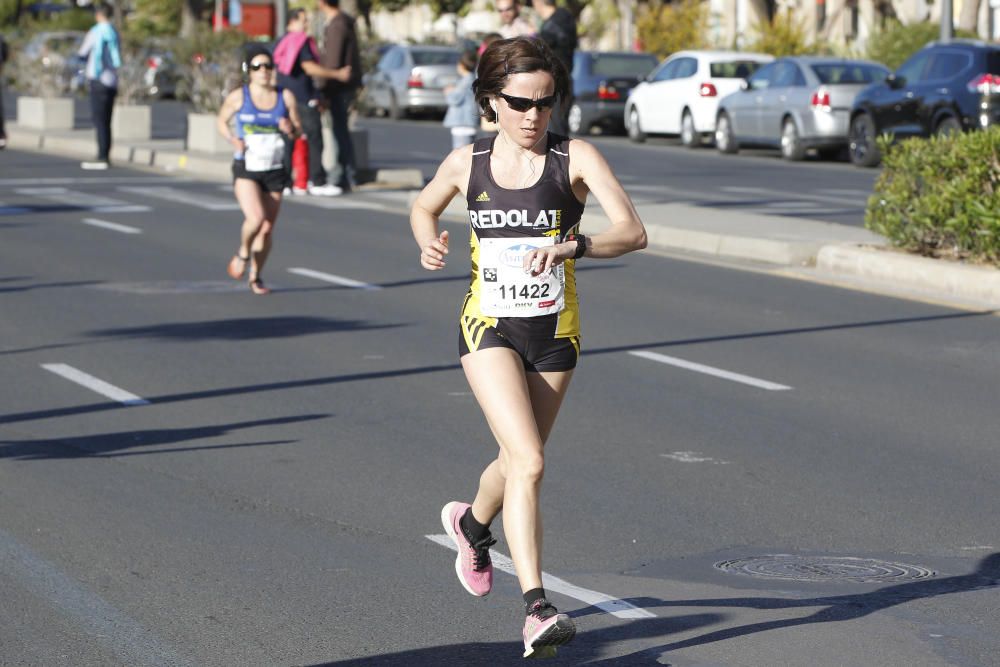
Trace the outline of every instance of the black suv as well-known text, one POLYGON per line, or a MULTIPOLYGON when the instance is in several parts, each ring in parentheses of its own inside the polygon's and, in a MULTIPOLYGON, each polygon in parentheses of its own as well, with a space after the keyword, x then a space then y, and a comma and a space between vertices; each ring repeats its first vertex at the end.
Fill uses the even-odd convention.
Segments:
POLYGON ((916 53, 888 78, 861 91, 855 98, 851 112, 849 135, 849 153, 852 162, 859 166, 875 166, 880 162, 881 156, 875 141, 880 134, 891 134, 897 139, 970 130, 1000 123, 1000 46, 969 40, 957 40, 947 43, 931 43, 916 53))

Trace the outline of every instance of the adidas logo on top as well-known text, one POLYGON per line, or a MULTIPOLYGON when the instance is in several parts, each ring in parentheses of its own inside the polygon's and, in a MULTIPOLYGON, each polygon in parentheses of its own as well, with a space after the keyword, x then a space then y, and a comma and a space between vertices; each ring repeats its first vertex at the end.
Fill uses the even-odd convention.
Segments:
POLYGON ((487 192, 483 191, 480 195, 478 195, 475 201, 478 202, 489 202, 491 201, 489 196, 487 192))

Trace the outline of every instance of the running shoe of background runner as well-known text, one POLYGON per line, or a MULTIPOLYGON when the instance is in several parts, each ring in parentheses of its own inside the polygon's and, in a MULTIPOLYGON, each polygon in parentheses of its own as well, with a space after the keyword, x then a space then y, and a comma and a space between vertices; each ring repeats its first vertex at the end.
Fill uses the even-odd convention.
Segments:
POLYGON ((496 543, 495 539, 489 537, 473 544, 465 535, 460 526, 460 519, 471 505, 454 501, 445 505, 441 513, 442 523, 447 533, 457 546, 458 552, 455 565, 456 573, 460 582, 469 593, 475 596, 484 596, 491 591, 493 579, 493 568, 489 553, 489 547, 496 543))
POLYGON ((523 636, 525 650, 523 658, 548 658, 555 657, 557 648, 573 639, 576 631, 575 625, 568 615, 559 613, 555 607, 543 598, 535 601, 529 609, 525 621, 523 636))
POLYGON ((309 195, 318 196, 324 196, 331 197, 343 194, 343 190, 339 187, 330 183, 322 185, 309 185, 307 191, 309 195))

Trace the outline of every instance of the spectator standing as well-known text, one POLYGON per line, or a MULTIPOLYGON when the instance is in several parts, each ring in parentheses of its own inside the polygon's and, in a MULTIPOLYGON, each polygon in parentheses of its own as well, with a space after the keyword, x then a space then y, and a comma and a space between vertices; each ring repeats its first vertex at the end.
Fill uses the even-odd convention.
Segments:
POLYGON ((572 85, 572 75, 574 54, 578 44, 576 20, 566 8, 556 6, 556 0, 532 0, 533 8, 543 20, 537 35, 547 44, 562 63, 570 76, 568 90, 565 96, 560 98, 552 114, 549 129, 556 134, 569 135, 568 122, 568 112, 573 103, 574 93, 572 85))
POLYGON ((80 164, 83 169, 94 170, 104 170, 108 168, 111 145, 111 126, 112 112, 118 86, 118 70, 122 65, 119 36, 110 21, 110 8, 106 5, 98 1, 94 6, 95 24, 87 33, 78 52, 79 57, 87 59, 85 71, 89 84, 92 121, 96 130, 98 151, 96 161, 85 161, 80 164))
POLYGON ((518 0, 498 0, 496 7, 501 19, 501 26, 498 33, 504 38, 511 38, 521 36, 533 37, 536 33, 535 28, 530 22, 520 15, 520 5, 518 0))
POLYGON ((348 125, 349 112, 354 101, 362 76, 360 53, 354 19, 339 8, 339 0, 316 0, 326 19, 321 64, 327 69, 338 70, 349 66, 349 76, 344 80, 327 79, 322 89, 331 115, 333 135, 337 150, 337 160, 333 182, 344 191, 349 191, 355 183, 356 172, 355 153, 348 125))
POLYGON ((4 65, 9 56, 9 48, 2 34, 0 34, 0 150, 5 149, 7 141, 5 132, 3 102, 3 88, 4 80, 3 75, 4 65))
POLYGON ((473 91, 472 85, 475 78, 475 71, 477 63, 476 53, 466 50, 461 56, 456 67, 461 78, 455 85, 445 87, 444 91, 448 107, 446 115, 443 122, 444 126, 451 129, 452 143, 453 150, 474 142, 479 125, 480 115, 473 91))
MULTIPOLYGON (((293 93, 304 135, 308 143, 309 163, 308 194, 318 196, 336 196, 342 194, 342 189, 327 181, 327 174, 322 164, 323 142, 321 119, 322 106, 319 92, 314 83, 313 78, 337 81, 349 81, 351 69, 350 65, 334 71, 319 65, 320 55, 314 39, 307 34, 308 20, 306 9, 299 8, 289 11, 286 33, 275 46, 274 58, 278 73, 277 81, 278 86, 293 93)), ((288 142, 286 163, 291 163, 292 142, 288 142)), ((296 194, 306 194, 297 190, 296 194)))

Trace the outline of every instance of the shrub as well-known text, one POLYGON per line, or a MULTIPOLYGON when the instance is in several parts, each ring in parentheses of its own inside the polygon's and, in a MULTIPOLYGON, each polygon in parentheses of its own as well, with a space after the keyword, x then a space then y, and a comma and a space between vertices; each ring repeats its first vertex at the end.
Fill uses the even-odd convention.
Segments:
POLYGON ((177 41, 173 51, 182 73, 180 96, 188 98, 196 112, 214 113, 219 110, 227 94, 242 83, 241 63, 247 38, 244 33, 234 30, 214 32, 207 26, 200 26, 190 38, 177 41))
POLYGON ((652 3, 637 21, 636 25, 643 50, 663 58, 679 50, 705 48, 709 25, 709 5, 698 0, 682 0, 671 4, 652 3))
POLYGON ((868 204, 865 219, 867 228, 886 237, 897 247, 929 256, 945 256, 1000 264, 1000 126, 986 130, 922 139, 909 139, 893 146, 888 138, 880 140, 884 165, 868 204))
POLYGON ((817 53, 821 48, 809 42, 804 20, 799 20, 789 11, 777 12, 771 21, 764 20, 753 25, 753 33, 758 36, 746 47, 750 51, 764 53, 779 57, 817 53))
MULTIPOLYGON (((865 58, 882 63, 891 69, 895 70, 912 55, 928 43, 940 38, 940 25, 935 22, 924 22, 905 24, 893 19, 885 28, 879 30, 869 39, 865 58)), ((957 30, 955 37, 976 38, 976 34, 965 31, 957 30)))

